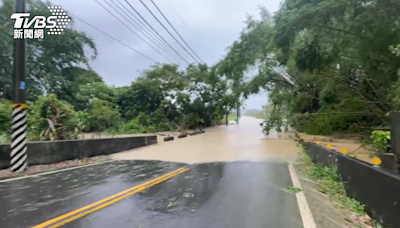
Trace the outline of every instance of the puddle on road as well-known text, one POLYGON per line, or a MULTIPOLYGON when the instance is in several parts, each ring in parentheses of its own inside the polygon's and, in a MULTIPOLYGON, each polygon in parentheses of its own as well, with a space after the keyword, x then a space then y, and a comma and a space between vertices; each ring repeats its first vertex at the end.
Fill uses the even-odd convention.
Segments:
POLYGON ((289 138, 289 134, 281 133, 272 134, 269 136, 264 136, 261 131, 259 124, 262 120, 249 117, 242 117, 239 125, 221 126, 207 129, 205 134, 201 134, 181 139, 175 138, 175 140, 148 147, 116 154, 112 155, 112 158, 124 160, 140 159, 147 160, 161 160, 165 161, 187 163, 191 164, 196 163, 202 163, 220 161, 231 161, 246 160, 250 161, 279 160, 291 160, 295 158, 299 150, 296 146, 294 141, 289 138))

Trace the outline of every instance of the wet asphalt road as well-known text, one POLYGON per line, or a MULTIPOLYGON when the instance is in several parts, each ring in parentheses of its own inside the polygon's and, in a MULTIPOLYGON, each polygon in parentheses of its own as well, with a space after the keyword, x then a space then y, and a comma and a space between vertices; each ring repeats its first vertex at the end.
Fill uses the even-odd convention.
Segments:
POLYGON ((0 182, 0 227, 13 228, 28 228, 46 221, 53 218, 89 204, 129 188, 165 173, 184 166, 183 164, 152 161, 113 161, 115 162, 101 164, 84 168, 74 169, 73 170, 7 182, 0 182))
POLYGON ((12 228, 24 228, 31 227, 129 188, 165 173, 185 166, 190 167, 188 171, 100 210, 62 226, 66 228, 172 228, 208 228, 212 227, 225 228, 302 228, 301 218, 294 193, 286 191, 284 187, 292 185, 287 164, 275 162, 249 162, 209 163, 188 166, 184 164, 155 161, 116 161, 80 169, 13 181, 0 183, 0 220, 1 227, 12 228))
MULTIPOLYGON (((99 210, 65 224, 61 228, 235 228, 303 228, 295 194, 284 189, 292 184, 288 165, 282 161, 285 154, 294 150, 293 141, 277 140, 260 140, 262 136, 257 120, 250 118, 243 118, 240 125, 211 129, 205 134, 120 154, 121 158, 126 159, 60 172, 0 183, 0 228, 30 228, 138 185, 180 168, 187 167, 187 171, 99 210), (161 161, 131 160, 139 158, 186 162, 190 164, 161 161), (221 160, 227 159, 226 162, 212 162, 221 160), (249 160, 240 162, 236 160, 249 160), (205 162, 200 164, 195 162, 205 162)), ((43 226, 39 228, 46 228, 52 226, 43 226)))

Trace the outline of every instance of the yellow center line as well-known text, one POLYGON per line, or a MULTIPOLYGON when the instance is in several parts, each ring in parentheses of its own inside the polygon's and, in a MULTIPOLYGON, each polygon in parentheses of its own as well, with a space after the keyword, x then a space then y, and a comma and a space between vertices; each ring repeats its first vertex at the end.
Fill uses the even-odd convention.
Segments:
POLYGON ((137 193, 146 189, 150 188, 150 187, 160 183, 173 177, 179 174, 187 171, 188 169, 187 170, 183 170, 176 174, 171 176, 168 176, 162 180, 152 183, 151 184, 147 186, 143 186, 123 196, 117 198, 109 202, 105 203, 90 210, 84 212, 55 224, 48 227, 49 228, 57 228, 75 220, 76 220, 89 214, 104 208, 113 204, 119 201, 137 193))
POLYGON ((149 181, 133 187, 96 202, 63 215, 57 217, 40 224, 31 228, 47 228, 49 227, 54 228, 59 227, 65 224, 75 220, 86 215, 101 209, 117 202, 121 200, 146 189, 152 186, 160 183, 171 178, 189 170, 188 168, 180 168, 176 170, 156 178, 149 181))

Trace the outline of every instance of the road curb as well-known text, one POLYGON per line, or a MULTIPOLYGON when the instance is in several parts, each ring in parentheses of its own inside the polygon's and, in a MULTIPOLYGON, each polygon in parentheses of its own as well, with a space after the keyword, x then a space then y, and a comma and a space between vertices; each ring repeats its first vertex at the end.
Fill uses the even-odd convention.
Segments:
POLYGON ((17 180, 29 178, 42 176, 45 175, 57 173, 71 170, 88 167, 92 166, 99 165, 112 162, 119 161, 117 160, 112 159, 106 161, 100 162, 84 165, 80 165, 72 167, 59 169, 57 170, 48 171, 34 174, 11 178, 0 180, 0 183, 8 182, 17 180))
MULTIPOLYGON (((303 190, 295 194, 296 196, 297 201, 304 228, 317 228, 312 214, 308 204, 304 193, 303 190)), ((292 181, 293 186, 302 190, 300 182, 297 175, 293 165, 294 164, 290 163, 288 165, 289 171, 292 181)))

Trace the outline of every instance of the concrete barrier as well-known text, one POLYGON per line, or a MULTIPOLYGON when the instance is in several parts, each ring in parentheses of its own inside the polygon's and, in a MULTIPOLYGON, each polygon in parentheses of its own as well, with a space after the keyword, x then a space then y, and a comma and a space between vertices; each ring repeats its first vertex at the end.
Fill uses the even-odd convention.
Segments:
POLYGON ((384 227, 391 228, 400 227, 400 221, 399 217, 400 213, 400 176, 389 172, 383 169, 374 167, 370 164, 312 143, 304 143, 307 153, 311 158, 314 163, 326 166, 335 167, 345 186, 347 195, 350 197, 355 199, 365 206, 366 211, 372 218, 381 223, 384 227))
POLYGON ((187 137, 187 134, 182 134, 178 135, 178 138, 183 138, 187 137))
POLYGON ((165 142, 174 140, 174 136, 168 136, 164 137, 164 140, 165 142))
MULTIPOLYGON (((157 135, 152 136, 123 137, 121 138, 107 138, 97 139, 75 140, 50 141, 36 142, 28 142, 28 165, 34 165, 49 164, 71 160, 102 155, 106 155, 150 145, 157 143, 157 135)), ((4 169, 9 168, 10 156, 10 144, 0 144, 0 169, 4 169)))

